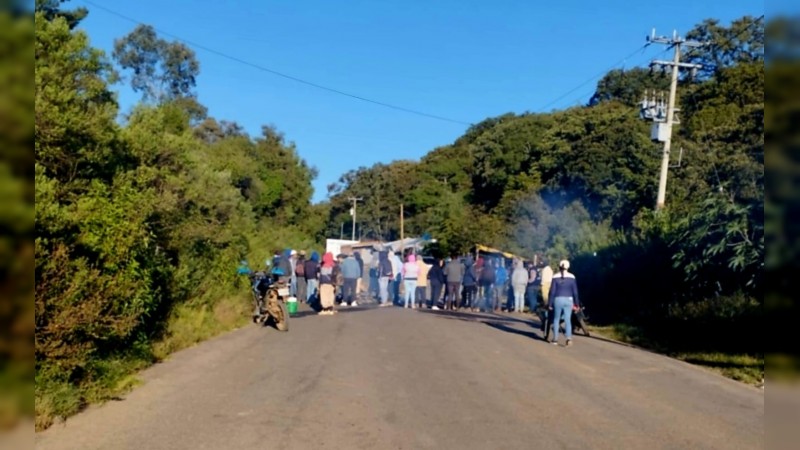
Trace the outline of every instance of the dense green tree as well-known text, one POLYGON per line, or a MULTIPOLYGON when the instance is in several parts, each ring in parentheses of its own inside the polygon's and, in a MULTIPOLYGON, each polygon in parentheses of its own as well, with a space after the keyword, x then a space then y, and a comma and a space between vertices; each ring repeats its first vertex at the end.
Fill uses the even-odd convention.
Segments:
POLYGON ((195 98, 194 90, 200 69, 194 51, 181 42, 169 42, 158 37, 152 26, 139 24, 129 35, 115 41, 113 55, 118 64, 124 69, 132 71, 131 86, 135 92, 141 92, 144 100, 160 102, 170 100, 195 98))
POLYGON ((35 11, 42 14, 43 19, 51 21, 57 18, 63 18, 70 29, 74 29, 88 14, 88 10, 84 7, 79 7, 75 9, 69 10, 61 8, 61 4, 69 0, 35 0, 35 11))
POLYGON ((687 33, 686 38, 708 44, 700 48, 687 52, 685 59, 704 66, 699 72, 701 77, 706 78, 715 74, 726 68, 742 63, 748 64, 764 62, 764 47, 765 24, 763 17, 757 18, 750 16, 745 16, 735 20, 727 27, 721 25, 718 19, 707 19, 687 33))
POLYGON ((610 71, 598 82, 596 91, 589 101, 589 105, 593 106, 606 101, 617 101, 631 107, 636 106, 640 103, 646 91, 665 92, 669 90, 669 76, 643 68, 634 68, 629 70, 617 69, 610 71))

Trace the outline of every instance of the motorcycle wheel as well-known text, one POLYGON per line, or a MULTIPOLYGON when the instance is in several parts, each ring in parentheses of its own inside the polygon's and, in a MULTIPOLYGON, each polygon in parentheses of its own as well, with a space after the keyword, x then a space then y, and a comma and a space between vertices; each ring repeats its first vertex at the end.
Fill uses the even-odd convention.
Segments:
POLYGON ((591 337, 590 333, 586 324, 585 319, 582 313, 580 312, 575 314, 575 317, 584 335, 588 337, 591 337))
POLYGON ((280 312, 276 314, 272 317, 274 321, 276 329, 280 331, 284 332, 288 331, 289 327, 288 321, 289 317, 288 311, 285 302, 279 301, 277 307, 280 312), (281 317, 275 317, 276 315, 281 317))

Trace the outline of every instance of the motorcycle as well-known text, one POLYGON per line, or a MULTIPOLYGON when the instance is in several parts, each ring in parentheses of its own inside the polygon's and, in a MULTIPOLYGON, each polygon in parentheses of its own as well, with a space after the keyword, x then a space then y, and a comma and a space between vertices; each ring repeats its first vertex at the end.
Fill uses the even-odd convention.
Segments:
POLYGON ((286 301, 290 295, 290 291, 288 283, 285 279, 261 272, 256 272, 250 276, 254 309, 253 314, 253 322, 267 325, 272 323, 277 330, 282 331, 288 331, 289 327, 289 316, 286 301))
MULTIPOLYGON (((541 323, 540 329, 544 334, 544 339, 549 340, 552 329, 553 312, 545 305, 539 304, 536 309, 536 313, 538 316, 541 323)), ((582 334, 588 337, 592 337, 587 325, 587 318, 584 307, 580 307, 579 309, 572 311, 571 323, 573 327, 573 331, 581 330, 582 334)), ((562 318, 559 325, 560 331, 564 332, 564 319, 562 318)))

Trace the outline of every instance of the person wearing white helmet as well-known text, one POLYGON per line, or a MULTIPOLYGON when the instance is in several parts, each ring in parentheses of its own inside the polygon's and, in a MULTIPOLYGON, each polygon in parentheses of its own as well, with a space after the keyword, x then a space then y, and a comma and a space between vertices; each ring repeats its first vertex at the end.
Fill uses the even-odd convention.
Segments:
POLYGON ((562 260, 559 264, 559 274, 554 276, 552 282, 549 294, 549 304, 550 308, 553 312, 552 326, 553 330, 553 345, 558 345, 560 322, 563 318, 565 324, 566 346, 572 345, 572 332, 571 319, 572 311, 577 310, 580 305, 576 278, 573 274, 569 272, 570 264, 568 260, 562 260))

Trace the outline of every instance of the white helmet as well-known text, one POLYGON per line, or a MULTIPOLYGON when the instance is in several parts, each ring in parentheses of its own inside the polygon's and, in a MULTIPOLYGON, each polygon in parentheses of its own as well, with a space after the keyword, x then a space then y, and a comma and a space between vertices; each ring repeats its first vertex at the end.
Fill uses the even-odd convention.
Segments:
POLYGON ((570 262, 567 260, 561 260, 559 263, 559 268, 565 270, 569 270, 570 266, 570 262))

